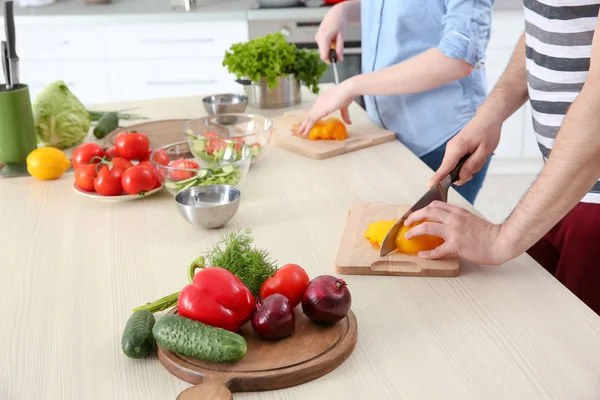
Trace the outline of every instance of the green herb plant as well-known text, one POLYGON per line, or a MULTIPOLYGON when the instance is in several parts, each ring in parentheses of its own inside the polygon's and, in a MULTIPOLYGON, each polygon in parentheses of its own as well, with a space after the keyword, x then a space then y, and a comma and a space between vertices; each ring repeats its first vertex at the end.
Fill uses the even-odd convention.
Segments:
POLYGON ((277 268, 266 250, 253 248, 253 239, 250 228, 233 232, 212 248, 206 252, 206 257, 209 265, 222 267, 239 277, 249 289, 255 297, 259 294, 262 283, 276 272, 277 268))
POLYGON ((288 43, 282 33, 274 33, 242 43, 233 44, 225 54, 223 66, 227 67, 229 72, 236 75, 238 79, 245 78, 257 83, 262 78, 266 79, 269 88, 272 89, 276 87, 278 77, 293 75, 316 94, 320 91, 318 85, 320 79, 327 69, 327 65, 320 58, 318 52, 311 50, 297 48, 294 44, 288 43))
MULTIPOLYGON (((248 229, 235 231, 226 236, 212 248, 206 251, 204 256, 197 257, 188 267, 188 281, 192 283, 196 269, 201 269, 207 266, 221 267, 228 270, 239 278, 249 289, 255 297, 259 295, 262 283, 277 271, 277 267, 266 250, 253 247, 252 229, 248 229)), ((176 292, 153 302, 134 308, 133 312, 140 310, 146 310, 153 313, 163 311, 176 305, 180 292, 176 292)))

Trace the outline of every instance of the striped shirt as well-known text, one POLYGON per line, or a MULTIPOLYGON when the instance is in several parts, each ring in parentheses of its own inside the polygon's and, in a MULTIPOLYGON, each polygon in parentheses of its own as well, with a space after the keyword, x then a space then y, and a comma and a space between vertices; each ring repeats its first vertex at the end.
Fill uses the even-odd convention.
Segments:
MULTIPOLYGON (((539 147, 546 162, 553 146, 555 138, 561 126, 567 110, 578 95, 587 77, 590 61, 592 40, 600 6, 600 0, 524 0, 525 12, 526 56, 527 75, 529 95, 532 112, 533 126, 539 147)), ((581 201, 590 203, 600 203, 600 180, 581 201)))

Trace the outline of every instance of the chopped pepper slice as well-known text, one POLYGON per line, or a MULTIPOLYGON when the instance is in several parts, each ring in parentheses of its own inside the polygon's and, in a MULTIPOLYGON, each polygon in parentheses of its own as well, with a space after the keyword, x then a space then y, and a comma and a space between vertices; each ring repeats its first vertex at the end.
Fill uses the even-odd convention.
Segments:
POLYGON ((345 140, 348 136, 345 124, 339 119, 335 117, 331 117, 326 119, 318 121, 309 132, 308 137, 309 140, 345 140))

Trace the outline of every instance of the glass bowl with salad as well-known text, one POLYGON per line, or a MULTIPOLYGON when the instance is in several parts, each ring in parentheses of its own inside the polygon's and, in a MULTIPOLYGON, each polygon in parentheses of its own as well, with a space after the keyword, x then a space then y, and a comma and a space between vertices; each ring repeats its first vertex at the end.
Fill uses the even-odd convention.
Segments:
POLYGON ((273 121, 269 118, 256 114, 227 113, 223 114, 213 115, 188 121, 183 126, 183 131, 193 153, 196 157, 202 159, 207 157, 205 142, 203 140, 207 138, 211 139, 219 137, 238 142, 250 146, 252 161, 257 160, 270 141, 273 127, 273 121))
POLYGON ((224 185, 235 186, 239 184, 249 171, 251 160, 251 147, 245 144, 217 137, 218 138, 204 138, 203 140, 206 156, 202 158, 195 156, 191 149, 189 142, 184 141, 167 145, 153 151, 150 156, 150 161, 158 171, 165 189, 174 196, 181 191, 191 187, 209 185, 224 185))

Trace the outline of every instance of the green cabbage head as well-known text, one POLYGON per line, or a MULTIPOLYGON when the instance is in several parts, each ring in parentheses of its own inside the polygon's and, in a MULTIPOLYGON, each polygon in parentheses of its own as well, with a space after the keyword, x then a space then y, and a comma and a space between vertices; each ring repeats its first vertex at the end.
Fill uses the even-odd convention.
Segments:
POLYGON ((91 118, 89 113, 80 101, 69 89, 63 81, 57 81, 48 85, 36 97, 32 105, 35 128, 38 142, 43 144, 61 149, 72 147, 82 143, 88 133, 91 123, 91 118))

